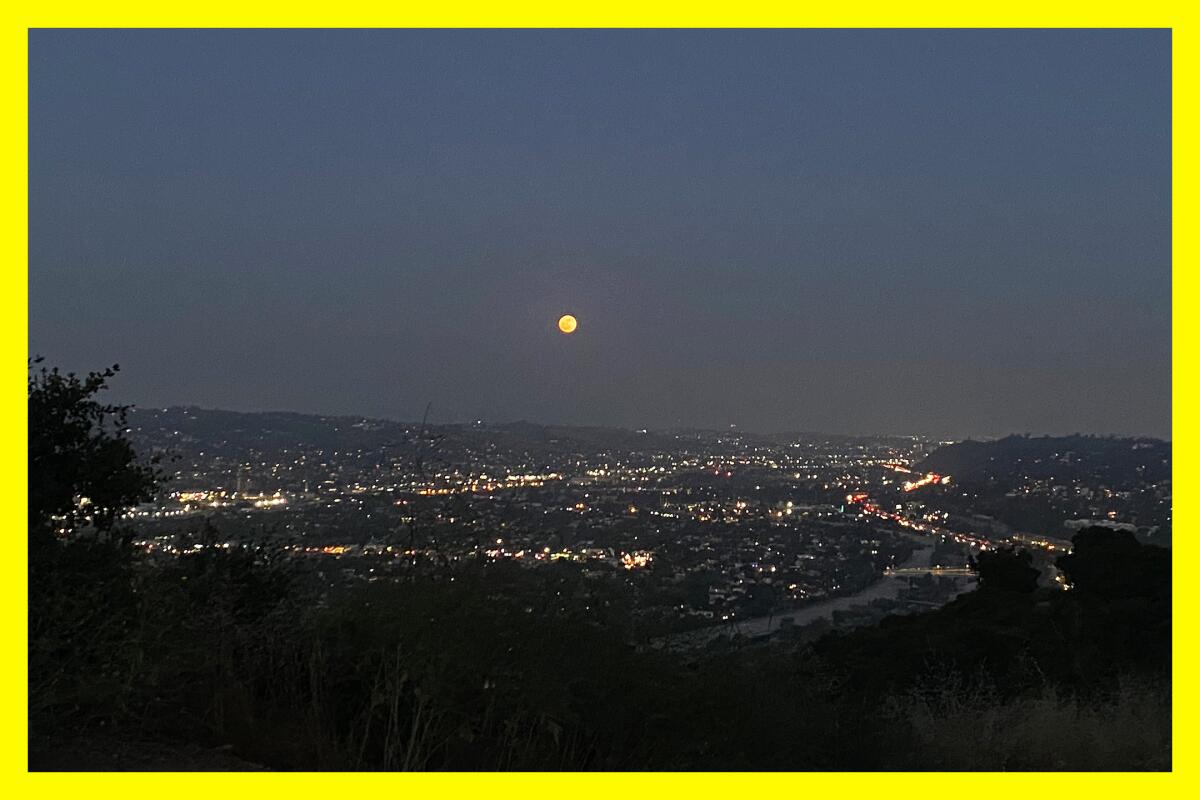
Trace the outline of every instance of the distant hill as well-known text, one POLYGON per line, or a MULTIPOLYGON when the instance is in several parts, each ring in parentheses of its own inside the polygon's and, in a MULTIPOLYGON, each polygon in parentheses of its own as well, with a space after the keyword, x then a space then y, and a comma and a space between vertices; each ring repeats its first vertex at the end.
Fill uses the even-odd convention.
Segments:
POLYGON ((372 451, 407 443, 422 434, 440 438, 442 448, 453 453, 457 448, 476 449, 480 447, 509 451, 613 453, 662 452, 714 445, 776 445, 799 442, 851 445, 893 441, 900 444, 912 441, 905 437, 852 436, 809 432, 762 434, 739 430, 672 429, 668 430, 633 430, 615 427, 542 424, 529 421, 433 424, 355 416, 337 416, 281 412, 242 412, 186 406, 163 408, 136 408, 128 417, 132 437, 139 448, 149 451, 201 449, 210 454, 239 455, 251 450, 261 454, 272 454, 287 450, 316 448, 343 451, 372 451))
POLYGON ((997 522, 1015 531, 1066 539, 1085 521, 1099 520, 1132 527, 1144 541, 1156 544, 1171 543, 1171 443, 1147 438, 1120 438, 1076 435, 1061 437, 1012 436, 990 442, 966 441, 938 448, 917 466, 920 470, 952 476, 950 485, 933 487, 923 495, 940 510, 956 516, 955 524, 968 526, 981 517, 987 525, 997 522))
POLYGON ((438 438, 440 451, 447 456, 482 448, 532 452, 598 452, 626 453, 679 446, 678 437, 669 434, 645 433, 616 428, 543 425, 529 422, 465 424, 426 424, 363 417, 314 415, 286 412, 239 412, 191 407, 134 410, 129 416, 129 425, 135 445, 149 452, 202 450, 211 455, 241 456, 249 452, 271 455, 290 450, 323 449, 344 452, 373 452, 406 445, 424 436, 438 438))
POLYGON ((970 485, 995 483, 1006 484, 1034 480, 1055 480, 1065 484, 1075 479, 1112 486, 1130 486, 1169 480, 1171 475, 1171 443, 1160 440, 1145 438, 1122 438, 1076 435, 1060 437, 1035 437, 1014 435, 994 441, 965 441, 941 447, 930 454, 918 467, 924 471, 952 475, 956 483, 970 485))

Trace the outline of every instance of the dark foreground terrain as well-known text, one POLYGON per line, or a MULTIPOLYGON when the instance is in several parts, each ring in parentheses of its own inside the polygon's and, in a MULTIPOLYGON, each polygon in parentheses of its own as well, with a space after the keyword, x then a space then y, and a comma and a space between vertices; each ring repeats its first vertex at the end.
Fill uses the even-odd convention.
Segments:
POLYGON ((144 570, 111 545, 51 545, 35 560, 31 652, 32 767, 50 769, 226 769, 247 762, 273 769, 669 769, 776 770, 979 769, 1158 770, 1170 768, 1170 551, 1137 543, 1130 534, 1097 528, 1077 535, 1073 554, 1059 559, 1073 589, 1033 588, 1016 554, 1002 554, 981 565, 982 587, 941 609, 809 642, 720 643, 701 653, 667 654, 625 641, 618 619, 603 627, 584 620, 581 596, 578 620, 544 599, 576 587, 569 574, 550 578, 516 567, 462 568, 450 574, 348 588, 318 601, 301 577, 237 551, 184 557, 171 566, 144 570))

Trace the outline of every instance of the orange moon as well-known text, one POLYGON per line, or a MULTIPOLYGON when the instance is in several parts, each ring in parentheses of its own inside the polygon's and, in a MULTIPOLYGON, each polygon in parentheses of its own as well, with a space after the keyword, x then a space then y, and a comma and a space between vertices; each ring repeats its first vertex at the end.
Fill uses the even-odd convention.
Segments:
POLYGON ((577 321, 575 317, 569 314, 561 316, 558 322, 558 327, 561 332, 565 334, 569 334, 575 331, 577 327, 577 321))

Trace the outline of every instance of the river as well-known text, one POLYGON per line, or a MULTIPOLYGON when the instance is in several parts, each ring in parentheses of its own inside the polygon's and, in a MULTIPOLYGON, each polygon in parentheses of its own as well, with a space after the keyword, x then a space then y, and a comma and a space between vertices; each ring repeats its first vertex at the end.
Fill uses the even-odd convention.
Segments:
MULTIPOLYGON (((768 615, 729 621, 689 631, 668 637, 665 641, 671 647, 692 647, 719 637, 726 637, 736 634, 752 637, 761 636, 779 629, 785 619, 790 618, 795 626, 804 626, 820 619, 832 620, 833 612, 867 604, 875 599, 897 599, 901 591, 909 585, 905 579, 882 577, 862 590, 853 594, 817 601, 798 608, 790 608, 768 615)), ((909 558, 901 564, 900 568, 923 568, 931 566, 931 559, 934 548, 928 536, 911 535, 917 546, 909 558)))

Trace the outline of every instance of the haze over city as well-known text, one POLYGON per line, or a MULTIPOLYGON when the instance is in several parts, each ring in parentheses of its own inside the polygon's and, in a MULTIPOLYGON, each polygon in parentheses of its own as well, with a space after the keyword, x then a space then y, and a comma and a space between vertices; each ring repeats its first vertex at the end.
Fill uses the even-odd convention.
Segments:
POLYGON ((419 419, 428 403, 436 421, 517 420, 659 428, 692 427, 960 436, 1071 432, 1170 435, 1170 31, 778 31, 31 31, 30 46, 30 349, 71 370, 123 364, 112 398, 150 408, 178 405, 419 419), (578 317, 578 330, 565 336, 555 326, 564 313, 578 317))

